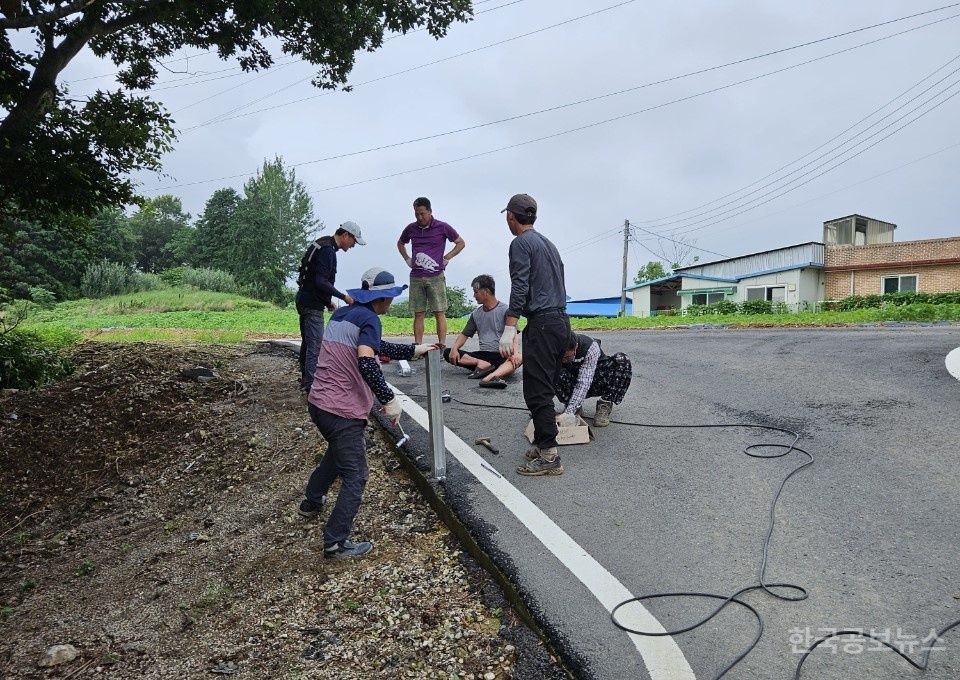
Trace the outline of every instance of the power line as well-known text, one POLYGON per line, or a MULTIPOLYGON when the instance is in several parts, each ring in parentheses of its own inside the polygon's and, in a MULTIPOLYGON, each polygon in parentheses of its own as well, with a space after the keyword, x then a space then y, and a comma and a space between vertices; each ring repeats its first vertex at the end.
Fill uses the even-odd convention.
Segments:
POLYGON ((721 257, 722 258, 728 257, 721 253, 700 247, 694 244, 678 240, 664 234, 654 232, 639 226, 635 223, 631 221, 631 226, 657 239, 662 239, 678 245, 721 257))
MULTIPOLYGON (((230 76, 201 81, 195 81, 191 83, 184 83, 178 87, 208 82, 247 73, 239 66, 188 76, 180 79, 174 79, 174 82, 189 80, 194 78, 228 71, 241 70, 241 73, 237 73, 230 76)), ((163 61, 157 61, 157 65, 163 65, 176 63, 212 53, 215 49, 211 48, 194 54, 163 61)), ((96 75, 70 80, 69 83, 76 83, 119 75, 123 71, 115 71, 110 73, 96 75)), ((474 13, 473 17, 517 4, 526 0, 512 0, 512 1, 474 13)), ((385 42, 411 34, 427 30, 423 27, 405 33, 389 36, 383 41, 385 42)), ((484 4, 492 0, 478 0, 472 3, 474 6, 484 4)), ((161 87, 159 88, 149 88, 150 92, 172 89, 168 87, 161 87)), ((277 67, 276 64, 265 68, 264 72, 277 67)), ((298 62, 307 61, 301 57, 294 60, 298 62)))
MULTIPOLYGON (((532 115, 602 99, 706 73, 795 50, 895 23, 900 22, 960 5, 960 2, 954 4, 858 28, 779 49, 690 72, 673 76, 621 90, 528 114, 532 115)), ((333 93, 320 93, 272 106, 259 109, 232 117, 212 119, 186 130, 189 131, 201 126, 248 116, 325 96, 333 93)), ((592 13, 515 37, 525 37, 573 21, 621 6, 615 5, 592 13)), ((394 73, 369 81, 357 84, 355 87, 372 83, 382 79, 404 74, 423 66, 419 66, 411 69, 394 73)))
MULTIPOLYGON (((352 89, 410 73, 425 68, 502 45, 598 15, 632 3, 637 0, 626 0, 616 4, 553 24, 441 58, 351 85, 352 89)), ((265 100, 279 93, 309 80, 306 77, 237 107, 221 113, 210 119, 185 129, 186 133, 210 125, 284 107, 292 104, 332 95, 337 93, 333 92, 318 93, 292 101, 251 111, 235 116, 230 115, 250 106, 265 100)))
MULTIPOLYGON (((212 118, 185 129, 184 132, 189 132, 226 119, 231 114, 235 113, 268 99, 282 92, 313 79, 313 75, 300 79, 241 105, 220 113, 212 118)), ((520 3, 527 0, 515 0, 493 7, 475 13, 474 17, 520 3)), ((195 103, 199 103, 236 89, 243 85, 238 85, 224 90, 216 95, 212 95, 195 103)), ((387 40, 397 37, 401 37, 426 30, 426 27, 391 37, 387 40)), ((332 92, 322 94, 333 94, 332 92)))
MULTIPOLYGON (((418 172, 472 159, 600 126, 734 87, 887 40, 946 21, 957 18, 960 14, 956 14, 907 29, 755 76, 648 107, 643 109, 544 136, 489 150, 433 164, 345 184, 314 190, 320 192, 344 188, 418 172)), ((465 132, 558 110, 662 83, 668 82, 791 50, 801 46, 825 41, 831 38, 822 38, 817 40, 708 68, 659 80, 614 92, 488 122, 346 153, 338 154, 294 164, 292 168, 354 156, 465 132)), ((160 191, 245 177, 254 174, 249 172, 153 188, 147 191, 160 191)), ((869 27, 843 32, 833 38, 865 30, 869 27)), ((915 17, 911 15, 873 26, 883 25, 915 17)), ((621 5, 615 5, 598 11, 605 11, 621 5)), ((545 30, 551 27, 545 27, 534 32, 545 30)))
MULTIPOLYGON (((655 223, 651 226, 660 227, 678 224, 682 225, 671 230, 675 232, 707 220, 713 219, 729 211, 721 210, 728 206, 735 206, 729 210, 736 210, 739 205, 749 205, 750 201, 743 203, 746 198, 769 187, 779 185, 787 186, 810 173, 800 174, 795 180, 785 181, 790 177, 804 169, 825 158, 838 158, 882 132, 955 86, 957 82, 947 86, 899 118, 862 139, 847 150, 841 150, 871 129, 905 108, 910 103, 918 99, 935 87, 958 72, 959 67, 923 91, 841 144, 818 156, 780 178, 767 183, 733 200, 701 213, 697 213, 686 218, 655 223)), ((829 160, 819 166, 815 170, 830 162, 829 160)), ((767 196, 770 191, 760 196, 767 196)))
MULTIPOLYGON (((744 205, 757 204, 703 225, 690 228, 675 233, 684 234, 702 230, 719 223, 723 222, 767 204, 782 196, 792 192, 801 187, 838 168, 871 149, 910 125, 916 122, 960 94, 960 90, 957 90, 944 99, 892 131, 856 153, 804 181, 765 200, 762 199, 777 191, 776 189, 744 205)), ((900 118, 868 138, 872 137, 889 128, 897 122, 960 84, 960 80, 958 80, 900 118)), ((831 161, 827 161, 789 183, 787 186, 829 164, 831 161)))
POLYGON ((780 214, 850 189, 883 177, 951 150, 960 148, 960 140, 954 143, 899 165, 840 188, 785 207, 780 209, 746 221, 727 226, 714 232, 718 233, 741 227, 745 224, 749 224, 765 220, 780 214))
MULTIPOLYGON (((213 51, 212 49, 207 49, 196 54, 163 61, 156 62, 161 65, 176 63, 205 55, 213 51)), ((116 71, 111 73, 91 76, 70 80, 69 83, 76 83, 119 75, 123 71, 116 71)))
POLYGON ((219 91, 181 107, 172 113, 178 113, 192 107, 210 100, 228 92, 244 87, 255 81, 274 74, 280 70, 295 64, 303 60, 292 60, 278 66, 271 70, 265 70, 253 77, 238 84, 219 91))
MULTIPOLYGON (((777 176, 784 170, 832 143, 874 116, 960 58, 958 54, 886 103, 829 140, 811 151, 744 187, 692 209, 683 211, 658 219, 639 221, 643 223, 659 227, 689 222, 695 218, 717 211, 724 207, 740 202, 747 197, 783 181, 803 169, 843 148, 904 108, 958 72, 960 68, 955 69, 942 78, 904 102, 845 141, 779 178, 744 194, 742 192, 746 189, 756 185, 768 178, 777 176), (726 197, 734 196, 741 194, 738 198, 705 211, 672 221, 667 218, 691 213, 699 208, 714 204, 726 197)), ((681 226, 667 231, 678 231, 681 226)))
MULTIPOLYGON (((249 74, 249 71, 245 71, 239 66, 228 67, 228 68, 211 71, 198 72, 194 75, 183 78, 166 81, 160 86, 150 88, 148 92, 152 93, 214 82, 249 74), (206 79, 200 80, 195 79, 201 77, 206 79), (228 75, 214 75, 225 73, 228 75), (214 76, 216 77, 205 78, 207 76, 214 76)), ((272 73, 286 65, 303 62, 304 58, 294 57, 286 60, 276 62, 269 67, 260 71, 260 74, 272 73)))
POLYGON ((318 193, 351 187, 444 166, 489 155, 507 150, 511 150, 531 144, 556 138, 630 118, 651 111, 728 89, 816 62, 872 44, 908 33, 940 22, 957 18, 960 14, 949 17, 882 37, 772 71, 651 106, 646 108, 542 136, 517 142, 504 146, 428 165, 352 182, 318 189, 311 193, 318 193))
MULTIPOLYGON (((562 247, 558 247, 558 253, 562 255, 590 244, 601 242, 620 235, 624 226, 619 224, 611 229, 596 233, 583 240, 562 247)), ((510 269, 507 267, 492 271, 491 275, 505 272, 510 269)))

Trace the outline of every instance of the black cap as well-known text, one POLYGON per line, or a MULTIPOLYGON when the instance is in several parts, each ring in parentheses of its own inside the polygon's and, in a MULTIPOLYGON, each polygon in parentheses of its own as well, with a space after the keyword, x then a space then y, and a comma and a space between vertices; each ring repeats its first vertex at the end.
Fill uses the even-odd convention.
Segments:
POLYGON ((506 207, 502 212, 510 211, 512 213, 519 215, 536 216, 537 210, 537 203, 533 197, 522 192, 511 197, 506 207))

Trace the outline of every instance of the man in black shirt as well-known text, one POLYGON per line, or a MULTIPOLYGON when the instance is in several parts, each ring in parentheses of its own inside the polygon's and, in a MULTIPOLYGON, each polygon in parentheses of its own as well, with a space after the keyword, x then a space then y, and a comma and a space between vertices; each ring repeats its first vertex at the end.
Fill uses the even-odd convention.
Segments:
POLYGON ((336 307, 332 301, 334 297, 350 304, 354 302, 351 296, 336 289, 334 285, 337 269, 336 251, 348 250, 356 245, 365 245, 359 225, 349 221, 342 224, 333 235, 319 238, 312 243, 305 253, 300 264, 298 282, 299 289, 296 298, 296 305, 299 316, 301 339, 300 355, 301 389, 305 392, 309 392, 313 380, 324 329, 324 308, 332 312, 336 307))
POLYGON ((509 249, 509 267, 511 279, 511 290, 504 331, 500 341, 500 353, 505 357, 511 353, 519 316, 524 316, 528 320, 522 336, 522 353, 524 358, 523 387, 524 398, 534 423, 534 446, 526 453, 527 463, 517 468, 520 474, 534 476, 563 474, 563 470, 556 442, 558 430, 553 402, 557 377, 561 367, 561 358, 571 331, 569 320, 565 312, 566 300, 563 263, 555 246, 533 227, 537 211, 536 201, 528 194, 517 194, 510 199, 505 210, 507 224, 514 237, 509 249))

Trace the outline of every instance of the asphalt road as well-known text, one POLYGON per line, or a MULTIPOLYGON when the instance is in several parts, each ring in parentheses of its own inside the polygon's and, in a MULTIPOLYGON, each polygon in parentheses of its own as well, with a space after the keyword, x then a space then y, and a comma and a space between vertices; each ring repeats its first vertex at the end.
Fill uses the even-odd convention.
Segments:
MULTIPOLYGON (((960 383, 947 372, 943 358, 960 344, 959 326, 907 326, 894 328, 646 331, 597 334, 607 352, 624 351, 633 359, 634 380, 625 402, 614 410, 614 419, 660 424, 759 423, 797 430, 816 462, 789 481, 780 502, 770 550, 768 580, 799 584, 811 593, 804 602, 781 602, 759 592, 743 597, 761 612, 765 632, 756 650, 725 677, 734 678, 792 678, 801 650, 825 631, 847 628, 871 630, 910 647, 916 659, 929 631, 960 618, 960 445, 960 383)), ((756 582, 771 500, 784 475, 805 459, 797 453, 776 460, 755 460, 740 453, 749 443, 789 440, 748 430, 651 429, 616 425, 596 430, 592 444, 562 449, 564 476, 526 479, 513 471, 528 443, 521 433, 528 419, 522 412, 465 406, 454 402, 445 406, 446 425, 471 445, 478 436, 492 436, 503 451, 499 456, 474 448, 635 595, 672 591, 702 591, 726 595, 756 582)), ((603 607, 531 533, 467 471, 452 460, 446 485, 447 496, 503 570, 512 578, 580 676, 613 679, 651 677, 628 636, 614 627, 603 607)), ((744 610, 731 607, 700 629, 675 638, 698 679, 713 678, 757 634, 757 622, 744 610)), ((919 673, 893 654, 874 650, 875 645, 845 639, 817 651, 804 667, 804 679, 912 678, 919 673)), ((444 365, 444 387, 457 399, 522 407, 519 377, 504 391, 481 390, 459 369, 444 365)), ((669 629, 687 625, 711 605, 690 599, 648 601, 647 608, 669 629)), ((950 633, 933 655, 925 680, 960 678, 960 628, 950 633)), ((385 365, 390 381, 409 394, 425 394, 424 364, 415 361, 415 375, 403 379, 385 365)))

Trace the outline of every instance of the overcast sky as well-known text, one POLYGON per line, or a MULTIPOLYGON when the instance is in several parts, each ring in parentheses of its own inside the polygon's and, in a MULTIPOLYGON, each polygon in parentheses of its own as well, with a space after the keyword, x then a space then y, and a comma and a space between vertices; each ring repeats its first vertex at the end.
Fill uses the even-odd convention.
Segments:
MULTIPOLYGON (((529 192, 540 204, 538 228, 562 250, 569 294, 578 297, 619 295, 623 220, 695 245, 702 262, 821 238, 822 221, 854 212, 898 223, 897 241, 959 234, 960 97, 951 100, 844 165, 780 197, 778 176, 756 181, 812 151, 960 55, 960 17, 753 81, 540 142, 531 140, 685 98, 959 13, 957 7, 784 53, 567 108, 395 148, 301 166, 296 173, 312 193, 317 217, 330 228, 348 219, 360 223, 369 245, 340 256, 338 285, 354 286, 365 268, 379 264, 407 278, 395 244, 401 229, 413 219, 412 200, 422 194, 432 199, 435 217, 450 222, 466 240, 467 248, 448 268, 448 282, 465 286, 478 273, 494 273, 506 291, 506 254, 510 237, 500 211, 512 193, 529 192), (342 186, 506 147, 480 157, 347 187, 342 186), (737 202, 738 194, 693 210, 748 185, 756 192, 737 202)), ((232 66, 211 53, 168 65, 190 74, 164 74, 155 94, 172 112, 181 133, 175 149, 165 157, 166 177, 143 175, 144 194, 157 195, 158 188, 254 171, 266 157, 277 155, 294 164, 485 123, 604 94, 762 54, 940 6, 935 2, 729 2, 648 0, 633 2, 554 28, 368 84, 363 83, 616 5, 619 0, 491 0, 476 4, 477 17, 438 42, 421 32, 390 40, 377 52, 360 54, 350 80, 355 91, 335 93, 189 130, 245 104, 233 116, 323 93, 310 85, 311 68, 276 52, 280 66, 262 74, 209 73, 232 66)), ((959 91, 956 86, 926 104, 922 103, 959 79, 960 58, 859 127, 788 169, 810 162, 792 186, 800 185, 959 91), (886 114, 893 114, 867 131, 864 137, 909 114, 864 143, 815 160, 886 114), (913 102, 904 102, 947 75, 947 79, 913 102)), ((116 69, 85 51, 63 73, 74 96, 112 85, 112 77, 89 79, 116 69)), ((225 185, 242 190, 243 177, 169 189, 195 217, 212 192, 225 185)), ((630 274, 654 256, 639 243, 630 244, 630 274)), ((636 233, 652 251, 673 257, 671 244, 636 233)))

